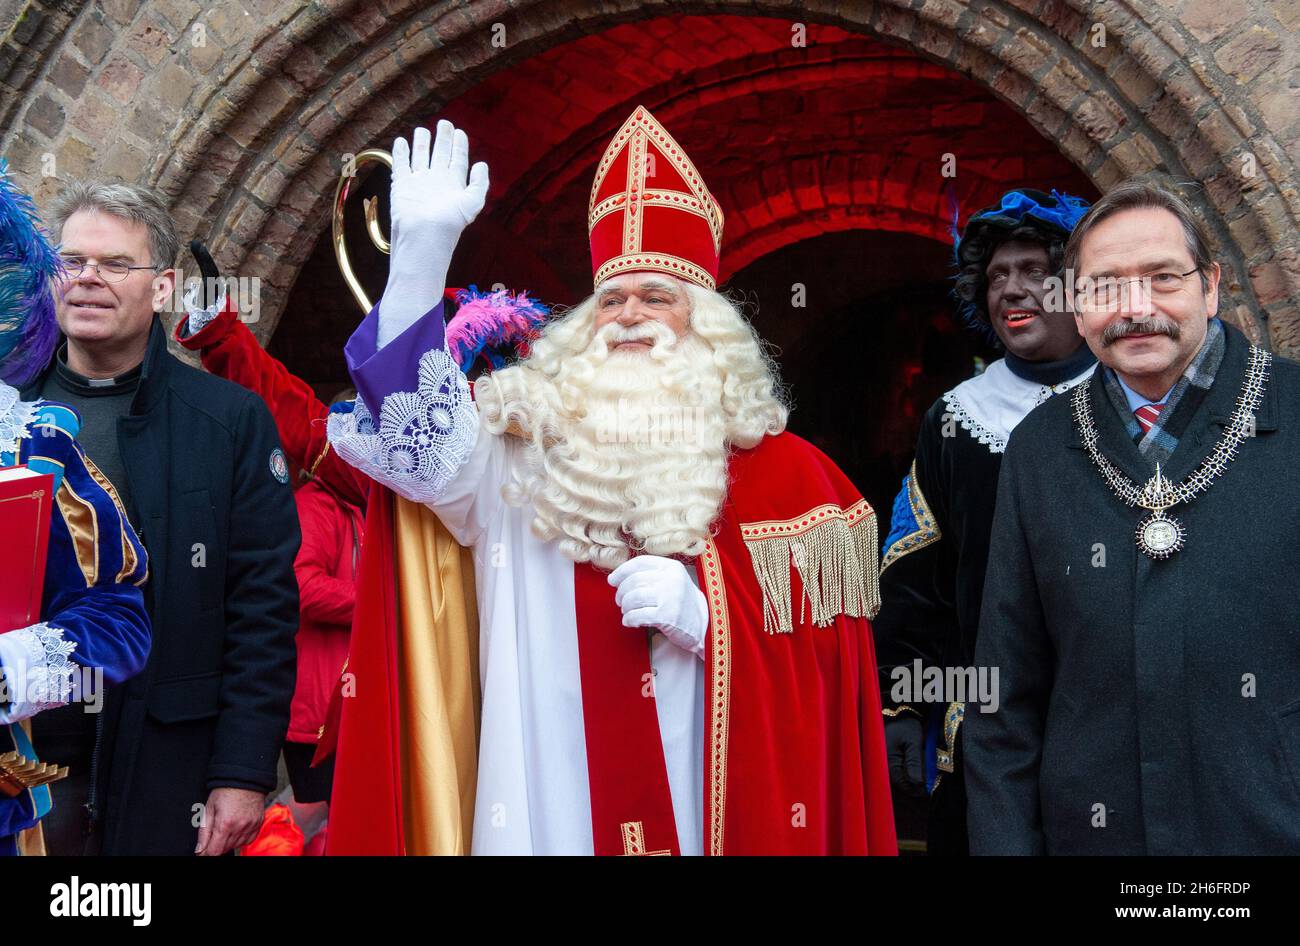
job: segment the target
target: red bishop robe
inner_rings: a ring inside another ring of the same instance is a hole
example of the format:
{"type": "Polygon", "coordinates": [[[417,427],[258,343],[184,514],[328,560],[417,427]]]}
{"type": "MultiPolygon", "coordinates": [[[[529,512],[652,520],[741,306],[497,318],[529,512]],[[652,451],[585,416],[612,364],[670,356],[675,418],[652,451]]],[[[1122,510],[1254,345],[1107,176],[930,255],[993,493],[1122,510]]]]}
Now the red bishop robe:
{"type": "MultiPolygon", "coordinates": [[[[730,489],[707,550],[694,563],[709,606],[705,694],[704,849],[707,854],[897,854],[870,618],[878,607],[878,537],[874,511],[826,455],[795,435],[783,433],[730,457],[730,489]]],[[[631,848],[627,822],[605,821],[603,796],[611,791],[622,798],[631,767],[605,763],[588,724],[588,745],[596,852],[619,853],[611,839],[622,840],[623,853],[649,853],[631,848]]],[[[627,735],[635,727],[584,706],[584,713],[627,735]]]]}

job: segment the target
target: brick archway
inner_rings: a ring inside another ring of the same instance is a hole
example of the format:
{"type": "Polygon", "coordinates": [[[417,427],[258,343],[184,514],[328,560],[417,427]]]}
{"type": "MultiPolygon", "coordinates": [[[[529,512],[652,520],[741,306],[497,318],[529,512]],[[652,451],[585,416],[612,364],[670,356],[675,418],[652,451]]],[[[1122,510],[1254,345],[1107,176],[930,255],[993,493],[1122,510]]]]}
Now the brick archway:
{"type": "MultiPolygon", "coordinates": [[[[582,206],[594,163],[610,134],[637,105],[645,105],[670,129],[700,130],[702,110],[738,115],[747,99],[800,92],[800,106],[819,101],[817,91],[838,86],[853,88],[853,106],[874,99],[905,112],[909,150],[890,153],[866,145],[855,135],[820,134],[793,158],[777,151],[755,154],[753,167],[739,174],[718,166],[733,163],[740,148],[711,147],[703,134],[688,139],[695,162],[713,161],[715,174],[705,174],[727,213],[721,281],[765,255],[816,234],[858,228],[908,233],[948,243],[958,188],[939,171],[943,153],[961,154],[961,204],[968,208],[995,204],[1007,181],[1056,180],[1059,186],[1083,193],[1087,179],[1069,166],[1045,138],[1028,142],[1011,168],[998,133],[1013,132],[1024,120],[973,84],[955,83],[952,71],[870,41],[852,39],[823,47],[821,56],[794,49],[757,53],[709,68],[707,84],[693,85],[696,74],[637,91],[548,147],[495,198],[489,214],[518,235],[529,234],[536,218],[558,205],[582,206]]],[[[496,94],[475,91],[470,101],[458,100],[444,113],[458,122],[496,94]]],[[[768,106],[758,128],[785,129],[794,118],[768,106]]],[[[731,130],[751,131],[752,122],[733,121],[731,130]]],[[[581,259],[581,240],[574,239],[568,250],[581,259]]],[[[884,106],[871,117],[884,122],[884,106]]],[[[580,222],[572,232],[581,237],[580,222]]]]}
{"type": "MultiPolygon", "coordinates": [[[[1071,0],[883,1],[849,5],[832,0],[728,0],[675,4],[672,10],[626,0],[467,0],[427,5],[411,0],[263,5],[284,14],[238,16],[229,5],[207,14],[184,0],[138,4],[106,0],[70,15],[66,4],[28,3],[3,46],[0,73],[20,104],[1,142],[19,177],[42,198],[58,186],[40,177],[42,156],[54,154],[59,175],[106,174],[154,183],[169,197],[183,232],[208,233],[225,269],[264,280],[262,339],[269,338],[298,271],[328,221],[328,205],[342,154],[391,139],[415,115],[429,115],[496,72],[582,36],[671,13],[778,17],[870,37],[915,52],[993,90],[1102,189],[1129,174],[1155,168],[1207,185],[1197,201],[1236,283],[1237,322],[1284,353],[1300,355],[1300,198],[1294,185],[1297,143],[1290,113],[1270,103],[1280,80],[1267,74],[1291,39],[1297,4],[1251,3],[1248,21],[1225,19],[1213,4],[1196,2],[1182,22],[1153,0],[1115,4],[1071,0]],[[492,46],[502,27],[507,45],[492,46]],[[197,26],[209,42],[196,44],[197,26]]],[[[590,120],[579,108],[575,127],[590,120]]]]}
{"type": "MultiPolygon", "coordinates": [[[[791,244],[824,233],[858,229],[910,234],[929,238],[946,247],[950,244],[953,200],[930,165],[910,159],[894,159],[872,154],[858,156],[852,162],[831,160],[790,163],[765,170],[761,177],[743,178],[732,184],[731,192],[749,199],[733,201],[722,280],[765,256],[791,244]],[[785,198],[776,202],[763,196],[768,187],[777,190],[785,198]]],[[[974,208],[996,203],[1002,187],[994,180],[980,176],[966,182],[966,203],[974,208]]]]}

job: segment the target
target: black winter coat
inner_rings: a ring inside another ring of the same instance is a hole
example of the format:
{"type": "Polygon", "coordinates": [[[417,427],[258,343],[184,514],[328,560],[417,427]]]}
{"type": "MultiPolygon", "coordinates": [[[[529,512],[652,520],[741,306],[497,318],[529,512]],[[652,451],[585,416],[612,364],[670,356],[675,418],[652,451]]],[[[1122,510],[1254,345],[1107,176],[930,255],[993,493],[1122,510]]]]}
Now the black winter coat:
{"type": "MultiPolygon", "coordinates": [[[[155,318],[139,385],[128,416],[118,419],[117,433],[133,506],[132,518],[150,555],[150,579],[145,591],[153,629],[153,648],[144,672],[110,694],[97,754],[93,805],[101,821],[105,854],[190,854],[194,850],[202,807],[213,787],[237,787],[269,792],[276,787],[278,757],[287,726],[294,683],[298,596],[293,564],[299,544],[299,525],[274,422],[266,406],[251,392],[182,363],[168,352],[165,327],[155,318]]],[[[28,389],[39,392],[43,377],[28,389]]]]}
{"type": "MultiPolygon", "coordinates": [[[[1147,511],[1127,506],[1108,489],[1083,447],[1071,414],[1072,396],[1054,398],[1032,412],[1014,431],[1003,459],[975,662],[999,670],[1000,707],[994,714],[966,708],[964,741],[972,853],[1125,854],[1300,854],[1300,500],[1300,365],[1274,358],[1255,433],[1208,491],[1168,511],[1186,527],[1186,547],[1165,561],[1153,561],[1135,547],[1134,530],[1147,511]]],[[[1243,335],[1226,326],[1226,351],[1214,383],[1194,411],[1164,472],[1176,484],[1199,465],[1221,435],[1241,388],[1249,347],[1243,335]]],[[[1086,384],[1102,452],[1139,485],[1154,472],[1129,436],[1104,390],[1100,369],[1086,384]]]]}

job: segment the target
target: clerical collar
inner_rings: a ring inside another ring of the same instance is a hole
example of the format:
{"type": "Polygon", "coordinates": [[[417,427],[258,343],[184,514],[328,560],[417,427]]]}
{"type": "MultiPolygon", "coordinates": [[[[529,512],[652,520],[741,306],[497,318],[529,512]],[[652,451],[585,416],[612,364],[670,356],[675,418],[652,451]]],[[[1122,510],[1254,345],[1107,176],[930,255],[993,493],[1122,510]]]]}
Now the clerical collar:
{"type": "Polygon", "coordinates": [[[1013,374],[1025,380],[1038,384],[1052,386],[1075,377],[1097,361],[1088,345],[1082,343],[1076,351],[1065,359],[1043,362],[1032,362],[1019,357],[1008,351],[1004,354],[1004,361],[1013,374]]]}
{"type": "Polygon", "coordinates": [[[71,369],[67,363],[67,344],[65,343],[58,351],[54,366],[57,378],[66,389],[84,396],[101,396],[119,394],[134,390],[138,386],[142,371],[143,363],[116,377],[104,379],[91,379],[71,369]]]}

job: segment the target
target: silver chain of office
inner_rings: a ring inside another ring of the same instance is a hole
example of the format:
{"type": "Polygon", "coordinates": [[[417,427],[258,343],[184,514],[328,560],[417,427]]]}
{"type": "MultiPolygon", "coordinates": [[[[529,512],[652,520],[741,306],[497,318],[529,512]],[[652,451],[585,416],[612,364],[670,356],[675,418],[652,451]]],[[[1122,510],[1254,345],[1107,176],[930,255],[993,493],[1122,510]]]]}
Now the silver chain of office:
{"type": "Polygon", "coordinates": [[[1098,432],[1092,416],[1088,384],[1079,385],[1072,398],[1073,413],[1086,451],[1114,494],[1128,506],[1145,508],[1153,513],[1137,527],[1136,541],[1140,549],[1154,559],[1164,560],[1183,547],[1186,531],[1178,520],[1165,516],[1165,510],[1179,503],[1187,503],[1204,491],[1223,473],[1245,440],[1254,435],[1256,414],[1261,403],[1272,357],[1266,350],[1252,346],[1248,366],[1233,414],[1224,433],[1206,459],[1179,484],[1171,484],[1164,476],[1158,464],[1155,475],[1143,486],[1139,486],[1122,473],[1097,447],[1098,432]]]}

